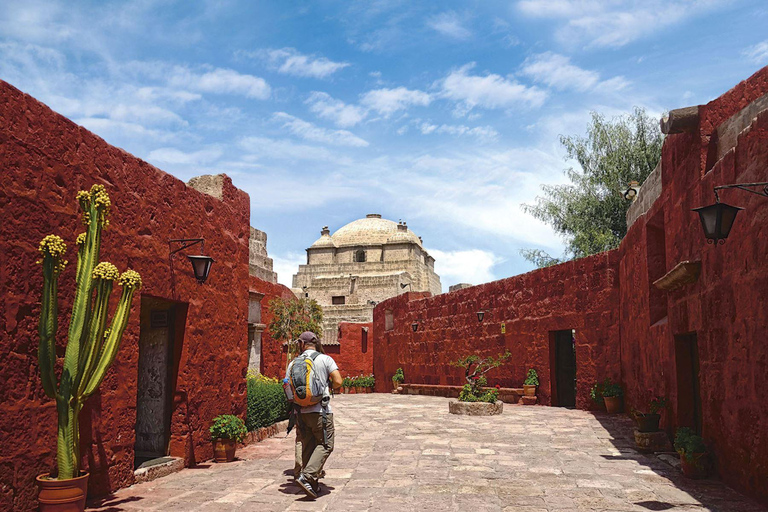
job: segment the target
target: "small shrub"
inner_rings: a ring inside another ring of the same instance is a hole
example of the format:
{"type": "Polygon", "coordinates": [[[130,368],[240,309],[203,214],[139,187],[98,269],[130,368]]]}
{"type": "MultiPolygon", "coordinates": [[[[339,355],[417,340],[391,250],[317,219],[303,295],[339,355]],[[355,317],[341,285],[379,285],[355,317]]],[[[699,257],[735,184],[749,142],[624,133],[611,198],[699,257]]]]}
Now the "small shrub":
{"type": "Polygon", "coordinates": [[[532,385],[537,386],[539,385],[539,381],[537,373],[535,369],[532,368],[527,371],[527,376],[524,382],[525,385],[532,385]]]}
{"type": "Polygon", "coordinates": [[[403,383],[404,381],[404,373],[402,368],[398,368],[395,373],[392,379],[395,382],[399,383],[403,383]]]}
{"type": "Polygon", "coordinates": [[[623,396],[623,391],[620,385],[613,382],[610,378],[606,378],[604,381],[595,383],[590,390],[590,399],[597,404],[603,404],[603,397],[619,397],[623,396]]]}
{"type": "Polygon", "coordinates": [[[660,411],[666,408],[668,403],[666,397],[660,396],[656,396],[649,401],[649,410],[650,414],[656,414],[660,411]]]}
{"type": "Polygon", "coordinates": [[[350,377],[344,377],[342,381],[342,387],[344,388],[348,388],[353,387],[352,380],[350,377]]]}
{"type": "Polygon", "coordinates": [[[674,443],[675,450],[682,455],[688,456],[694,454],[706,453],[706,447],[704,443],[703,438],[697,435],[689,427],[681,427],[676,432],[674,443]]]}
{"type": "Polygon", "coordinates": [[[268,426],[288,418],[289,407],[282,384],[279,380],[259,375],[247,378],[247,410],[246,425],[249,432],[268,426]]]}
{"type": "Polygon", "coordinates": [[[247,432],[244,422],[236,416],[232,415],[218,415],[214,420],[209,430],[211,434],[212,439],[230,439],[241,443],[247,432]]]}

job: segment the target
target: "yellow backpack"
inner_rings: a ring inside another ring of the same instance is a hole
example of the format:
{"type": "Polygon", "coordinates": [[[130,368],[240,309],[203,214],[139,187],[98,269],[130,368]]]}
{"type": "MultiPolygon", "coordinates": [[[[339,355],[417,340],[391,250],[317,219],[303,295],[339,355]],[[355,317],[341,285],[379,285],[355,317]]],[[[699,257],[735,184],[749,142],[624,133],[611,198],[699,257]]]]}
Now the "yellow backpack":
{"type": "Polygon", "coordinates": [[[323,397],[324,385],[319,380],[316,373],[315,360],[321,353],[315,352],[305,357],[299,355],[293,362],[290,371],[289,379],[294,403],[302,407],[314,405],[320,402],[323,397]]]}

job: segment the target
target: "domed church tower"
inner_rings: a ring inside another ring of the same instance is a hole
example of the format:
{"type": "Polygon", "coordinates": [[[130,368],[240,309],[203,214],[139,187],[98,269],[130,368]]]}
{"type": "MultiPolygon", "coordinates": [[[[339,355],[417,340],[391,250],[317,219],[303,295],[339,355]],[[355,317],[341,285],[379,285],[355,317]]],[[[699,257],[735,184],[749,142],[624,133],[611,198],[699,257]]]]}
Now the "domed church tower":
{"type": "Polygon", "coordinates": [[[298,273],[293,276],[293,290],[297,296],[313,298],[322,306],[324,314],[323,344],[333,344],[337,342],[337,327],[339,322],[372,322],[373,306],[379,302],[408,291],[428,291],[434,295],[441,294],[440,277],[434,272],[434,259],[423,249],[421,238],[409,230],[405,222],[396,222],[381,218],[380,214],[369,214],[365,218],[353,221],[331,234],[328,227],[323,227],[320,238],[307,249],[307,264],[299,267],[298,273]]]}

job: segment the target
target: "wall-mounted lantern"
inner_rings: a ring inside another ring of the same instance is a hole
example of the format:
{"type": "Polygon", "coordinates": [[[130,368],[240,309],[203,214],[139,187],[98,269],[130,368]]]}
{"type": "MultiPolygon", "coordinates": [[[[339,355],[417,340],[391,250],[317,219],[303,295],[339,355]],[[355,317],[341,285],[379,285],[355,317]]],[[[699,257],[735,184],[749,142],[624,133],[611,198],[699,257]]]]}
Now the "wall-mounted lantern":
{"type": "Polygon", "coordinates": [[[729,234],[735,220],[737,214],[742,208],[726,204],[720,202],[718,190],[733,188],[737,188],[764,197],[768,197],[768,182],[759,182],[755,183],[733,184],[714,187],[714,191],[716,202],[712,205],[696,208],[692,210],[698,213],[706,239],[708,244],[724,244],[729,234]],[[748,187],[762,187],[761,191],[752,190],[748,187]]]}
{"type": "Polygon", "coordinates": [[[413,322],[411,325],[412,330],[413,332],[417,332],[419,325],[417,322],[413,322]]]}
{"type": "Polygon", "coordinates": [[[640,188],[640,184],[636,181],[630,181],[627,190],[623,192],[624,199],[629,201],[633,201],[637,198],[640,188]]]}
{"type": "Polygon", "coordinates": [[[477,311],[476,315],[477,313],[478,322],[482,322],[484,318],[485,312],[486,311],[481,310],[479,311],[477,311]]]}
{"type": "Polygon", "coordinates": [[[201,255],[187,255],[187,257],[192,264],[194,275],[199,284],[203,284],[208,278],[212,264],[214,261],[213,257],[203,255],[204,249],[204,238],[195,238],[193,239],[172,239],[168,240],[170,253],[169,258],[172,258],[174,254],[197,244],[201,245],[201,255]],[[172,243],[181,243],[182,246],[172,250],[170,248],[172,243]]]}

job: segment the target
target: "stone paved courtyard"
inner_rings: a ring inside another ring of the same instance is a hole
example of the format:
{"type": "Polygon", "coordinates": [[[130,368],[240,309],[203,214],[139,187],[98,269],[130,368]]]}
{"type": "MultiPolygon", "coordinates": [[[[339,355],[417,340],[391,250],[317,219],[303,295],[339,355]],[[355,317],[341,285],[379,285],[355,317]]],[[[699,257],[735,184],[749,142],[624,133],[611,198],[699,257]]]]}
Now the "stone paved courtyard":
{"type": "Polygon", "coordinates": [[[582,411],[537,406],[531,407],[505,405],[504,414],[496,417],[468,417],[449,415],[446,398],[372,394],[339,396],[334,399],[337,435],[336,449],[326,466],[327,473],[319,499],[311,501],[292,483],[293,433],[287,438],[282,432],[276,437],[237,451],[242,460],[228,464],[206,464],[154,481],[119,491],[88,510],[117,511],[121,510],[204,511],[252,510],[261,512],[291,510],[372,511],[518,511],[522,512],[567,511],[646,511],[650,510],[747,512],[766,510],[715,480],[693,481],[683,478],[678,470],[653,456],[643,456],[630,448],[631,423],[627,418],[593,414],[582,411]]]}

